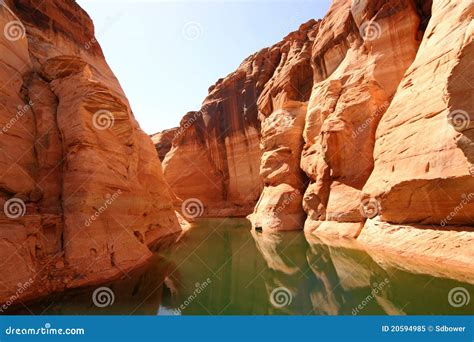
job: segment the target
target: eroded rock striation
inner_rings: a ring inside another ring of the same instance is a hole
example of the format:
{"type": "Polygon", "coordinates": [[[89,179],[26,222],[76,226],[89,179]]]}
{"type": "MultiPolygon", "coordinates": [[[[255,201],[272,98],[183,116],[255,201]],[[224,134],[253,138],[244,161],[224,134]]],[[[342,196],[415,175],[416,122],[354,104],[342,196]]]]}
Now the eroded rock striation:
{"type": "Polygon", "coordinates": [[[127,100],[117,80],[107,65],[99,45],[94,37],[94,29],[89,16],[73,1],[6,0],[0,4],[0,44],[2,48],[0,59],[0,203],[3,212],[0,218],[0,303],[8,303],[13,299],[32,298],[62,289],[96,283],[118,276],[145,263],[152,254],[148,246],[160,237],[180,230],[156,151],[150,139],[140,128],[134,118],[127,100]]]}
{"type": "Polygon", "coordinates": [[[200,207],[199,211],[205,216],[244,216],[251,212],[260,194],[262,187],[262,181],[259,175],[261,152],[259,148],[260,136],[260,126],[256,102],[271,74],[270,51],[262,51],[256,55],[248,58],[235,72],[220,80],[209,89],[209,94],[199,111],[187,113],[181,121],[180,126],[174,133],[171,150],[167,153],[163,163],[165,177],[176,195],[183,202],[197,203],[200,207]]]}
{"type": "Polygon", "coordinates": [[[408,259],[423,257],[423,251],[428,245],[439,262],[451,261],[458,266],[472,269],[473,252],[464,247],[474,242],[474,169],[473,24],[474,4],[468,0],[401,0],[387,1],[365,0],[334,0],[325,18],[319,21],[310,21],[272,47],[264,49],[246,59],[239,69],[213,86],[201,112],[191,113],[182,120],[179,137],[173,139],[172,148],[165,158],[165,177],[183,200],[190,197],[200,198],[207,208],[203,216],[218,214],[233,215],[248,214],[254,226],[265,231],[303,229],[310,233],[356,238],[365,243],[390,252],[402,253],[408,259]],[[236,152],[243,161],[239,168],[232,167],[236,152]],[[220,203],[235,205],[239,209],[222,211],[220,203]],[[242,188],[250,197],[235,196],[242,188]],[[243,179],[246,186],[230,187],[243,179]],[[450,243],[436,242],[440,236],[450,243]]]}

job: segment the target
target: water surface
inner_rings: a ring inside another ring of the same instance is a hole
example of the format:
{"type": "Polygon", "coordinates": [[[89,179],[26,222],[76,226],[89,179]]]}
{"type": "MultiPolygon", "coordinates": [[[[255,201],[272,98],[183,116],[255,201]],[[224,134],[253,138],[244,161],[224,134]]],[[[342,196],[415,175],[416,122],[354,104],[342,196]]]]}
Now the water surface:
{"type": "Polygon", "coordinates": [[[64,292],[15,309],[19,314],[92,314],[209,315],[331,315],[440,314],[444,315],[473,314],[473,303],[454,308],[448,301],[448,294],[453,288],[462,287],[470,294],[474,293],[473,285],[452,280],[383,267],[376,262],[363,250],[328,246],[316,238],[306,236],[301,232],[290,232],[274,234],[261,234],[251,230],[248,221],[243,219],[202,220],[175,242],[176,237],[168,238],[157,245],[153,261],[145,268],[114,282],[102,285],[110,288],[114,295],[114,303],[101,309],[93,303],[92,296],[97,287],[64,292]]]}

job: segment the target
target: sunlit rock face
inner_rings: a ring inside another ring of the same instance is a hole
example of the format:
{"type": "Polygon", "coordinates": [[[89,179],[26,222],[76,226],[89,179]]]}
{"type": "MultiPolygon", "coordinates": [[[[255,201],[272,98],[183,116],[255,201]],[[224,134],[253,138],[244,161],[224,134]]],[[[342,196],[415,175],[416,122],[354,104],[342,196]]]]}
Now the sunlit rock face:
{"type": "Polygon", "coordinates": [[[306,105],[311,91],[312,75],[310,63],[311,36],[317,27],[317,22],[313,20],[305,24],[272,47],[263,49],[246,59],[238,69],[211,87],[200,111],[187,113],[173,139],[172,149],[167,153],[163,163],[165,177],[176,195],[183,202],[189,199],[198,199],[202,204],[202,216],[245,216],[252,213],[258,200],[259,204],[254,216],[272,225],[301,226],[304,220],[304,213],[300,204],[304,188],[305,177],[298,165],[303,142],[302,135],[306,105]],[[274,210],[287,201],[287,196],[300,198],[296,201],[291,200],[281,212],[289,211],[290,216],[273,215],[274,210]],[[265,196],[260,196],[264,187],[265,196]],[[283,117],[278,113],[287,113],[283,117]]]}
{"type": "Polygon", "coordinates": [[[472,139],[473,87],[467,80],[472,79],[472,68],[466,67],[472,59],[472,24],[473,4],[468,1],[406,1],[385,2],[369,1],[335,1],[326,18],[322,21],[313,49],[313,65],[315,80],[306,118],[304,137],[306,143],[300,164],[312,181],[305,193],[303,205],[307,213],[306,228],[311,231],[315,229],[330,231],[336,235],[358,236],[367,217],[380,216],[380,220],[396,224],[417,223],[441,226],[452,225],[472,225],[474,221],[473,208],[474,178],[471,173],[473,157],[472,139]],[[329,228],[327,221],[340,222],[329,228]],[[457,206],[456,215],[450,215],[457,206]]]}
{"type": "Polygon", "coordinates": [[[435,225],[474,225],[474,142],[474,82],[474,71],[471,64],[474,56],[473,25],[474,4],[470,1],[434,1],[430,20],[415,59],[407,70],[386,113],[378,126],[374,151],[375,167],[363,191],[367,194],[378,199],[381,205],[381,217],[383,221],[399,223],[417,223],[435,225]],[[450,214],[455,210],[455,215],[450,214]]]}
{"type": "MultiPolygon", "coordinates": [[[[421,19],[415,4],[408,0],[387,2],[365,1],[351,3],[351,1],[335,1],[326,18],[322,21],[312,52],[315,81],[308,107],[304,136],[306,142],[300,164],[312,181],[306,191],[303,204],[308,215],[305,228],[312,230],[319,227],[325,221],[350,222],[362,222],[366,219],[360,209],[363,188],[371,174],[374,167],[373,153],[377,128],[387,109],[405,72],[416,56],[421,19]]],[[[355,224],[349,230],[357,231],[359,225],[355,224]]]]}
{"type": "Polygon", "coordinates": [[[307,23],[275,45],[250,56],[236,71],[213,86],[200,112],[187,113],[181,124],[181,129],[165,159],[165,176],[180,199],[197,198],[203,202],[203,216],[241,216],[253,212],[249,217],[256,228],[266,230],[307,229],[347,237],[359,237],[367,220],[375,217],[392,224],[418,224],[444,227],[454,225],[472,226],[474,221],[473,111],[472,56],[472,25],[473,5],[471,1],[367,0],[361,1],[335,0],[324,19],[307,23]]]}
{"type": "Polygon", "coordinates": [[[162,236],[176,232],[179,228],[156,151],[150,139],[140,128],[134,118],[127,100],[117,80],[107,65],[100,47],[94,37],[93,25],[87,14],[73,1],[62,1],[17,0],[0,4],[0,20],[2,53],[0,57],[0,77],[2,84],[0,95],[0,203],[2,208],[0,236],[0,257],[3,261],[0,267],[0,303],[4,303],[14,296],[20,298],[34,297],[60,289],[99,282],[115,277],[145,262],[152,255],[147,246],[162,236]]]}
{"type": "Polygon", "coordinates": [[[267,84],[258,102],[261,125],[261,148],[263,152],[260,167],[260,173],[264,180],[265,187],[255,208],[253,214],[249,216],[254,226],[266,230],[295,230],[302,228],[306,216],[301,205],[304,192],[307,185],[307,179],[299,166],[300,156],[304,145],[303,132],[307,107],[307,102],[310,98],[313,75],[311,67],[311,49],[319,28],[320,22],[310,21],[300,27],[298,31],[292,33],[285,37],[278,48],[283,52],[278,65],[273,76],[267,84]]]}
{"type": "Polygon", "coordinates": [[[260,124],[258,120],[256,102],[267,80],[271,77],[272,69],[271,54],[266,49],[246,59],[237,70],[211,87],[201,109],[196,112],[190,112],[184,116],[179,127],[174,134],[171,150],[167,153],[163,163],[165,177],[180,201],[195,199],[201,207],[200,216],[244,216],[251,212],[262,189],[262,181],[259,175],[259,167],[261,152],[259,148],[260,132],[260,124]]]}

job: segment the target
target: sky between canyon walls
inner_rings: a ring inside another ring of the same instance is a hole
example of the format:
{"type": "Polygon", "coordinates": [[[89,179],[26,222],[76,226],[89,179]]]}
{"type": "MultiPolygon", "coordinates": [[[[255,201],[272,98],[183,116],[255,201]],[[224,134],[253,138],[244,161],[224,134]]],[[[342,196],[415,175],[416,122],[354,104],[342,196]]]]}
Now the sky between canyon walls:
{"type": "Polygon", "coordinates": [[[234,71],[245,58],[260,49],[272,45],[310,19],[323,18],[329,7],[331,0],[288,0],[280,1],[258,0],[220,0],[202,1],[150,0],[146,1],[94,0],[77,0],[94,21],[97,38],[102,47],[108,63],[119,80],[129,100],[134,113],[143,130],[150,134],[179,125],[180,119],[186,112],[199,109],[207,93],[209,87],[219,79],[234,71]]]}

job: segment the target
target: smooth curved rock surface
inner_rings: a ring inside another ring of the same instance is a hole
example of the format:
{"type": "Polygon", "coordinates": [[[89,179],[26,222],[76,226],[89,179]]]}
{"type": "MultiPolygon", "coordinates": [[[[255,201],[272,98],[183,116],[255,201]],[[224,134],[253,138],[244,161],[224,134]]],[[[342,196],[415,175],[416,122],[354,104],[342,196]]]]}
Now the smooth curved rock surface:
{"type": "Polygon", "coordinates": [[[134,117],[124,93],[109,67],[95,38],[92,22],[86,13],[73,1],[8,0],[0,5],[0,18],[2,54],[0,58],[0,78],[2,82],[0,93],[0,204],[2,208],[0,238],[0,303],[43,295],[66,288],[101,282],[116,277],[142,264],[152,255],[148,246],[160,237],[180,230],[172,205],[170,196],[155,149],[150,139],[140,128],[134,117]],[[26,291],[21,285],[28,283],[26,291]]]}

